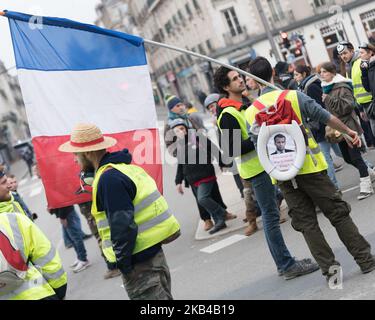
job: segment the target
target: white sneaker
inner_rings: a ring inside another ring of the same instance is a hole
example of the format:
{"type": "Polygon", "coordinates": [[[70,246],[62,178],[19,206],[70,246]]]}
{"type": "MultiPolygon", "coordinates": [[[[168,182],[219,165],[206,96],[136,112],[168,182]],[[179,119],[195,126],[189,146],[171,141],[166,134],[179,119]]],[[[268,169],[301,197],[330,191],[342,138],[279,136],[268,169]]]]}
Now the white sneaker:
{"type": "Polygon", "coordinates": [[[73,269],[78,265],[79,261],[80,260],[75,260],[74,263],[69,266],[69,267],[73,269]]]}
{"type": "Polygon", "coordinates": [[[360,193],[358,197],[357,198],[358,200],[362,200],[371,196],[374,192],[371,182],[370,176],[364,178],[360,178],[360,193]]]}
{"type": "Polygon", "coordinates": [[[78,261],[78,263],[74,269],[73,270],[74,273],[77,273],[86,269],[86,268],[90,266],[90,262],[88,260],[86,261],[78,261]]]}

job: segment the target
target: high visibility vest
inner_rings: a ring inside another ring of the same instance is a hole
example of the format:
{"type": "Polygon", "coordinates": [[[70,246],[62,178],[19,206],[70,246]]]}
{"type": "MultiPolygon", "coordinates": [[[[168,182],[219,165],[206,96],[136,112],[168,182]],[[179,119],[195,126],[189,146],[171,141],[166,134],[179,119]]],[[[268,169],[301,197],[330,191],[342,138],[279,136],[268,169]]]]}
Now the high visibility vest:
{"type": "Polygon", "coordinates": [[[361,63],[361,59],[359,58],[353,63],[351,72],[353,88],[353,92],[356,100],[358,104],[364,104],[368,103],[372,101],[372,97],[371,93],[367,92],[363,86],[362,81],[362,72],[360,67],[361,63]]]}
{"type": "MultiPolygon", "coordinates": [[[[255,150],[235,158],[240,176],[244,179],[251,178],[263,172],[264,170],[259,161],[257,154],[255,150]]],[[[220,124],[222,117],[225,113],[229,113],[231,115],[236,119],[240,126],[241,130],[241,134],[242,140],[247,140],[249,137],[247,125],[246,123],[244,111],[239,111],[233,107],[227,107],[223,109],[217,121],[218,127],[222,133],[222,130],[220,124]]]]}
{"type": "Polygon", "coordinates": [[[16,244],[24,260],[28,265],[25,281],[20,287],[10,293],[2,295],[0,290],[0,300],[39,300],[55,294],[54,288],[59,288],[67,283],[67,276],[62,266],[60,258],[58,253],[47,238],[33,222],[26,216],[19,213],[2,213],[0,216],[0,224],[6,232],[8,237],[16,244]]]}
{"type": "Polygon", "coordinates": [[[97,206],[97,188],[101,175],[109,168],[113,168],[119,171],[131,179],[136,187],[136,194],[133,200],[134,210],[134,220],[138,227],[138,232],[134,249],[133,254],[140,252],[161,242],[177,232],[181,228],[176,218],[169,212],[168,205],[165,199],[158,190],[155,181],[139,166],[123,164],[114,164],[110,163],[99,168],[96,173],[93,185],[92,214],[95,219],[101,240],[102,248],[103,253],[109,262],[116,262],[116,257],[112,247],[111,236],[111,232],[105,211],[98,211],[97,206]]]}
{"type": "MultiPolygon", "coordinates": [[[[308,174],[320,172],[326,170],[328,167],[325,158],[313,136],[310,130],[306,127],[306,131],[308,138],[308,146],[311,152],[313,157],[307,152],[303,166],[299,172],[298,175],[308,174]],[[314,163],[313,156],[314,157],[316,163],[314,163]]],[[[257,100],[266,106],[271,106],[275,104],[279,96],[282,91],[278,90],[274,90],[259,97],[257,100]]],[[[292,90],[287,94],[286,99],[290,101],[292,105],[294,111],[301,123],[303,122],[298,100],[297,91],[292,90]]],[[[245,115],[246,121],[252,126],[255,121],[255,117],[259,110],[253,105],[246,110],[245,115]]]]}
{"type": "Polygon", "coordinates": [[[22,214],[28,217],[26,213],[23,209],[21,205],[16,201],[15,201],[13,196],[11,192],[10,194],[11,198],[9,201],[1,201],[0,204],[0,214],[2,213],[13,212],[17,212],[22,214]]]}

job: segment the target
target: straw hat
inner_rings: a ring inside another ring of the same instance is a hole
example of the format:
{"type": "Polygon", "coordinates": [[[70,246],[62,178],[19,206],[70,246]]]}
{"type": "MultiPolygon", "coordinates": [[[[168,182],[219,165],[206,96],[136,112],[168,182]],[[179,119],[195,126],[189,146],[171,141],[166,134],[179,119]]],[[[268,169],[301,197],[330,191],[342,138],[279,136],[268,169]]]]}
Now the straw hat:
{"type": "Polygon", "coordinates": [[[96,151],[105,149],[109,148],[113,146],[117,143],[116,139],[109,137],[105,137],[97,126],[92,124],[77,124],[72,133],[69,141],[59,146],[59,151],[72,153],[77,152],[83,152],[96,151]]]}

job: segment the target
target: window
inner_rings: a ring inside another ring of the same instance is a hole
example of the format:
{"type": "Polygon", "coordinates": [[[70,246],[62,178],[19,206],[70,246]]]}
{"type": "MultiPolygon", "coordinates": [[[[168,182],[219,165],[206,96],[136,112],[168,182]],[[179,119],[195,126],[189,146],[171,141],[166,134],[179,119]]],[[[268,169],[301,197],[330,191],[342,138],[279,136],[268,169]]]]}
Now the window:
{"type": "Polygon", "coordinates": [[[185,8],[188,16],[191,17],[192,17],[192,12],[188,3],[185,5],[185,8]]]}
{"type": "Polygon", "coordinates": [[[210,40],[207,40],[206,42],[206,46],[209,52],[212,52],[213,50],[213,48],[210,40]]]}
{"type": "Polygon", "coordinates": [[[233,7],[230,8],[223,11],[222,11],[227,23],[230,30],[231,35],[234,36],[238,35],[243,33],[242,27],[240,25],[237,16],[233,7]]]}
{"type": "Polygon", "coordinates": [[[202,44],[199,44],[198,46],[198,50],[200,54],[205,55],[206,55],[206,53],[202,44]]]}
{"type": "Polygon", "coordinates": [[[375,9],[373,9],[369,11],[362,14],[360,14],[360,16],[364,29],[368,38],[370,42],[374,40],[375,38],[375,9]]]}
{"type": "Polygon", "coordinates": [[[165,29],[168,35],[171,33],[172,29],[171,21],[169,20],[165,25],[165,29]]]}
{"type": "Polygon", "coordinates": [[[178,19],[177,19],[176,15],[173,15],[173,21],[175,25],[179,25],[178,19]]]}
{"type": "Polygon", "coordinates": [[[164,34],[163,29],[159,29],[160,38],[163,40],[165,39],[165,35],[164,34]]]}
{"type": "Polygon", "coordinates": [[[194,7],[196,10],[196,11],[200,12],[201,10],[200,6],[199,5],[197,0],[193,0],[192,2],[193,2],[194,7]]]}
{"type": "Polygon", "coordinates": [[[273,22],[274,21],[279,21],[285,19],[285,15],[280,3],[280,0],[267,0],[267,2],[271,12],[273,22]]]}
{"type": "Polygon", "coordinates": [[[325,0],[314,0],[314,6],[317,8],[324,6],[328,5],[327,4],[327,1],[325,0]]]}
{"type": "Polygon", "coordinates": [[[181,11],[182,10],[178,10],[177,14],[178,14],[179,19],[182,21],[186,20],[185,19],[181,11]]]}
{"type": "Polygon", "coordinates": [[[179,57],[178,56],[175,60],[175,65],[179,68],[183,67],[182,66],[181,62],[180,61],[179,57]]]}
{"type": "Polygon", "coordinates": [[[2,97],[6,100],[8,100],[8,98],[4,90],[2,89],[0,89],[0,93],[2,97]]]}

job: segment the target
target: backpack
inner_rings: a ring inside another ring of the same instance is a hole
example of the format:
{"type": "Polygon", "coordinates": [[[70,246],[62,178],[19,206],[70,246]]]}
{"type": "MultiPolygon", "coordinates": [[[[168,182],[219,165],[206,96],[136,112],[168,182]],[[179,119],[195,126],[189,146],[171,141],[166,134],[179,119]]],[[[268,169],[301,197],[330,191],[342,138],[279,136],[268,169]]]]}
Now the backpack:
{"type": "Polygon", "coordinates": [[[267,126],[285,124],[292,124],[292,121],[296,121],[300,128],[305,141],[306,150],[310,155],[315,165],[318,164],[308,145],[308,139],[307,132],[305,127],[296,114],[294,110],[290,101],[285,99],[290,90],[283,90],[279,96],[275,104],[269,107],[266,106],[257,100],[253,102],[254,107],[255,107],[260,111],[256,114],[254,123],[251,127],[251,132],[256,135],[259,134],[260,128],[264,122],[267,126]]]}
{"type": "MultiPolygon", "coordinates": [[[[292,105],[290,101],[285,99],[290,90],[284,90],[279,96],[276,102],[273,106],[267,107],[258,100],[254,101],[253,104],[259,111],[255,117],[255,127],[260,128],[264,122],[267,126],[271,125],[284,124],[291,124],[294,119],[300,127],[305,140],[306,146],[308,146],[308,139],[307,135],[306,130],[298,117],[294,111],[292,105]]],[[[251,131],[255,134],[256,129],[251,131]]]]}
{"type": "Polygon", "coordinates": [[[11,241],[0,226],[0,295],[9,293],[15,290],[25,282],[28,267],[21,254],[20,251],[13,241],[11,241]]]}

